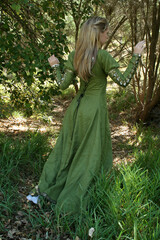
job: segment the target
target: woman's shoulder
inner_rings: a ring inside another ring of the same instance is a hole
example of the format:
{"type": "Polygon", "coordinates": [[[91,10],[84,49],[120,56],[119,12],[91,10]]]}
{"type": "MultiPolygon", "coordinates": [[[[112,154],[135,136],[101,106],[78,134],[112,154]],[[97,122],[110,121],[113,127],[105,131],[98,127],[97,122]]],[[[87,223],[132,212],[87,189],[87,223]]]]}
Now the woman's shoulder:
{"type": "Polygon", "coordinates": [[[98,52],[98,56],[102,56],[100,57],[104,56],[105,57],[110,56],[109,52],[108,51],[103,49],[99,49],[98,52]]]}
{"type": "Polygon", "coordinates": [[[111,59],[109,58],[113,58],[112,57],[107,50],[101,49],[99,49],[97,54],[97,58],[98,62],[100,62],[100,64],[102,64],[109,61],[111,59]]]}
{"type": "Polygon", "coordinates": [[[75,52],[75,50],[74,50],[70,52],[68,57],[73,58],[74,58],[75,52]]]}
{"type": "Polygon", "coordinates": [[[109,52],[103,49],[99,49],[98,52],[98,61],[102,67],[104,67],[106,72],[110,72],[108,71],[113,68],[118,68],[119,66],[119,65],[116,61],[111,55],[109,52]]]}

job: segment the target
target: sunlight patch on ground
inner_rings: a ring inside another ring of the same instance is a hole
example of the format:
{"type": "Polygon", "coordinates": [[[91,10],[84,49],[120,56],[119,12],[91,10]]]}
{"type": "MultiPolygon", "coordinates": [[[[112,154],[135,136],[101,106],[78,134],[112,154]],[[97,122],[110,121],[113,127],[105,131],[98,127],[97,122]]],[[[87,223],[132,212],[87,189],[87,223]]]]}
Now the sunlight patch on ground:
{"type": "Polygon", "coordinates": [[[129,139],[131,134],[129,126],[125,125],[120,125],[122,126],[114,126],[114,130],[112,131],[111,135],[114,137],[122,135],[124,135],[126,139],[129,139]]]}
{"type": "Polygon", "coordinates": [[[117,156],[116,157],[116,153],[114,153],[115,156],[113,160],[113,165],[115,166],[119,164],[123,164],[126,165],[130,162],[132,162],[136,159],[133,157],[128,157],[130,156],[125,157],[122,155],[121,154],[122,157],[121,158],[117,156]]]}
{"type": "Polygon", "coordinates": [[[111,129],[112,146],[113,154],[113,163],[114,165],[121,164],[121,163],[126,164],[129,162],[133,162],[134,160],[134,159],[132,155],[132,147],[131,147],[135,140],[135,138],[136,132],[127,125],[122,125],[122,122],[117,120],[117,121],[112,122],[111,129]]]}
{"type": "Polygon", "coordinates": [[[52,121],[52,124],[45,124],[38,120],[23,119],[17,118],[18,119],[12,118],[8,119],[0,119],[0,132],[13,133],[17,133],[31,131],[36,132],[34,131],[39,131],[43,133],[50,131],[59,132],[61,126],[61,122],[60,122],[56,120],[54,122],[54,118],[52,121]]]}

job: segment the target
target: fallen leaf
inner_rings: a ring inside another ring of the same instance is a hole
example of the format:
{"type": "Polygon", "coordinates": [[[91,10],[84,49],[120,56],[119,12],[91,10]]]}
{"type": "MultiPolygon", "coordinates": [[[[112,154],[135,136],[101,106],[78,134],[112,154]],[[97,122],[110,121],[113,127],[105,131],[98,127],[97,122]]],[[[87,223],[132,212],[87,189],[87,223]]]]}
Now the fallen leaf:
{"type": "Polygon", "coordinates": [[[45,239],[48,239],[49,237],[48,230],[45,235],[45,239]]]}
{"type": "Polygon", "coordinates": [[[22,238],[19,240],[31,240],[33,239],[22,238]]]}
{"type": "Polygon", "coordinates": [[[22,222],[20,221],[15,221],[15,223],[17,226],[21,226],[22,224],[22,222]]]}
{"type": "Polygon", "coordinates": [[[27,224],[28,224],[28,221],[24,218],[22,221],[22,223],[27,224]]]}
{"type": "Polygon", "coordinates": [[[88,235],[92,238],[93,236],[93,234],[95,230],[93,227],[89,229],[88,235]]]}
{"type": "Polygon", "coordinates": [[[16,232],[16,229],[11,229],[13,230],[9,230],[8,233],[8,237],[12,239],[15,237],[13,236],[16,232]]]}
{"type": "Polygon", "coordinates": [[[80,240],[80,239],[77,235],[75,239],[76,240],[80,240]]]}
{"type": "Polygon", "coordinates": [[[19,216],[24,216],[24,213],[21,211],[19,211],[17,212],[19,216]]]}

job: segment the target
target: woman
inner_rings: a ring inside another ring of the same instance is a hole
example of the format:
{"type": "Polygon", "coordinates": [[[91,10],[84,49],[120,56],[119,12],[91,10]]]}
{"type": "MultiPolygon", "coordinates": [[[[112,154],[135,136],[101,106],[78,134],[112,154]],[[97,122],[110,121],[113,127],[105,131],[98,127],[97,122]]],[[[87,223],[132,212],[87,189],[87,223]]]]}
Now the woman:
{"type": "MultiPolygon", "coordinates": [[[[107,40],[108,27],[108,23],[105,18],[97,17],[92,17],[83,24],[79,36],[76,46],[76,50],[70,53],[66,66],[66,73],[62,80],[59,65],[59,60],[53,55],[48,60],[51,66],[55,69],[57,81],[61,89],[65,89],[71,84],[73,84],[76,76],[80,77],[80,89],[70,105],[64,117],[63,126],[61,130],[56,144],[45,165],[38,185],[39,194],[47,197],[52,200],[56,201],[56,207],[64,211],[69,212],[76,213],[81,211],[81,209],[85,209],[88,190],[94,178],[100,171],[103,168],[106,172],[110,170],[112,166],[112,151],[111,140],[106,102],[106,78],[108,75],[120,86],[125,87],[129,84],[136,70],[142,52],[144,48],[144,41],[137,44],[134,49],[134,53],[130,61],[126,70],[123,75],[118,69],[119,65],[111,56],[107,51],[100,49],[107,40]]],[[[29,195],[27,199],[37,202],[38,197],[33,197],[29,195]]]]}

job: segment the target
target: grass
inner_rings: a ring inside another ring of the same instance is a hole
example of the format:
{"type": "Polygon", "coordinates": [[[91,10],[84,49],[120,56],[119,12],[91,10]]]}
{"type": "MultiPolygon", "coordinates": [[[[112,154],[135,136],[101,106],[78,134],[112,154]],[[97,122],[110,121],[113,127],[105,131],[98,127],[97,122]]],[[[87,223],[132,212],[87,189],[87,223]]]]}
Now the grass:
{"type": "Polygon", "coordinates": [[[129,87],[127,92],[126,89],[120,88],[117,91],[117,87],[116,90],[115,89],[114,94],[112,90],[107,91],[107,103],[108,103],[110,119],[116,119],[121,112],[124,111],[126,112],[127,111],[130,116],[131,114],[131,110],[135,103],[135,98],[133,93],[132,90],[131,91],[129,87]]]}
{"type": "Polygon", "coordinates": [[[27,178],[31,175],[36,179],[38,179],[43,166],[45,160],[48,154],[49,149],[47,137],[46,135],[42,135],[38,132],[33,134],[28,132],[25,138],[16,140],[5,136],[4,134],[0,135],[0,160],[1,164],[0,175],[0,196],[1,200],[0,202],[1,222],[0,226],[1,230],[5,231],[5,223],[7,219],[11,219],[14,213],[22,207],[16,203],[20,201],[19,197],[18,188],[22,185],[27,182],[27,178]]]}
{"type": "MultiPolygon", "coordinates": [[[[41,240],[47,239],[51,240],[70,239],[74,239],[89,240],[88,231],[92,226],[95,230],[92,240],[142,240],[160,240],[160,173],[159,169],[160,163],[160,146],[159,135],[152,126],[147,128],[141,125],[135,125],[131,127],[136,133],[134,141],[129,146],[134,161],[130,163],[116,165],[107,177],[102,170],[100,174],[95,180],[94,186],[89,190],[90,198],[86,211],[77,216],[65,215],[56,215],[54,209],[54,205],[47,202],[39,208],[29,203],[27,205],[25,197],[32,188],[36,185],[42,170],[44,164],[51,150],[50,145],[50,135],[37,132],[27,132],[23,138],[15,138],[7,136],[4,134],[0,134],[0,160],[1,164],[0,173],[0,239],[24,239],[41,240]]],[[[120,102],[115,100],[119,96],[116,92],[115,95],[110,97],[109,108],[116,108],[117,112],[124,111],[120,102]]],[[[124,145],[119,144],[118,147],[124,149],[124,145]]],[[[124,92],[124,94],[128,98],[132,98],[124,92]]]]}

